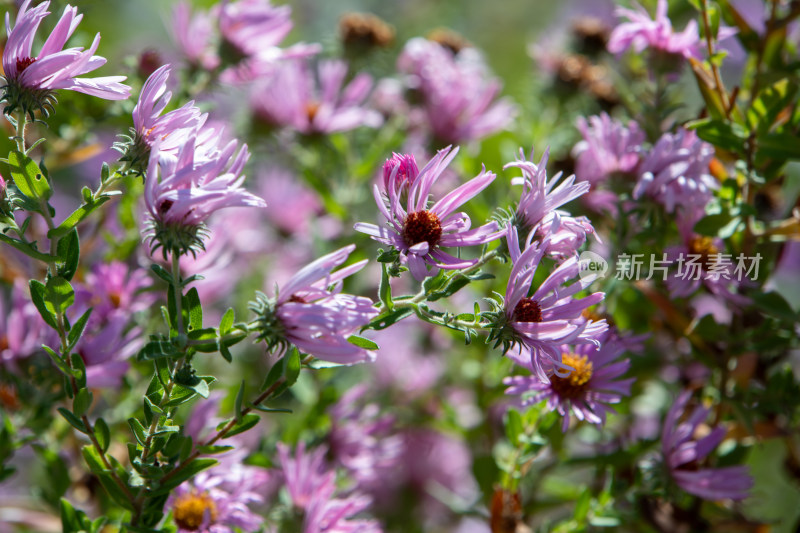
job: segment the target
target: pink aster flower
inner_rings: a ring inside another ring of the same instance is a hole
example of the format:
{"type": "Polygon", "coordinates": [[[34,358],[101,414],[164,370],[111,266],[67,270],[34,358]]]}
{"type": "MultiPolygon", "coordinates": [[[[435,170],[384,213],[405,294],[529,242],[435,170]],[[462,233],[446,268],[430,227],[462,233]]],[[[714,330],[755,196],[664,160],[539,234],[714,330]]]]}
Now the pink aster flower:
{"type": "Polygon", "coordinates": [[[181,0],[174,8],[171,27],[173,36],[181,51],[192,65],[208,70],[213,70],[219,66],[220,60],[212,44],[215,31],[215,15],[209,12],[200,12],[192,13],[190,3],[181,0]]]}
{"type": "MultiPolygon", "coordinates": [[[[124,100],[130,96],[130,87],[121,84],[127,77],[116,76],[93,78],[81,78],[77,77],[99,68],[106,62],[105,58],[93,55],[99,46],[100,34],[96,35],[89,49],[85,51],[80,47],[62,49],[76,29],[83,16],[77,13],[77,8],[67,5],[60,19],[40,50],[38,55],[33,56],[32,47],[36,32],[40,24],[49,14],[49,0],[29,9],[32,0],[27,0],[22,4],[13,29],[10,20],[10,13],[6,13],[5,21],[8,38],[3,51],[3,64],[6,98],[24,98],[24,92],[49,91],[61,89],[72,90],[110,100],[124,100]]],[[[32,113],[36,107],[30,107],[29,102],[18,102],[26,113],[32,113]]]]}
{"type": "Polygon", "coordinates": [[[354,229],[369,235],[375,240],[392,246],[401,252],[401,260],[406,262],[412,274],[417,280],[436,275],[440,269],[463,269],[473,265],[478,261],[459,258],[442,251],[442,247],[460,247],[487,243],[500,237],[496,221],[471,230],[471,219],[463,212],[454,212],[458,207],[484,190],[495,179],[496,175],[483,169],[479,175],[449,193],[429,207],[430,189],[458,152],[458,148],[452,150],[448,147],[440,151],[419,173],[409,185],[400,174],[401,165],[390,175],[387,206],[378,186],[374,186],[374,196],[379,209],[388,222],[388,228],[366,223],[357,223],[354,229]]]}
{"type": "Polygon", "coordinates": [[[398,70],[409,76],[408,84],[420,92],[430,128],[437,139],[444,143],[460,143],[478,140],[507,127],[516,115],[516,107],[507,99],[497,99],[502,86],[497,79],[491,77],[479,53],[474,48],[466,48],[455,54],[437,43],[421,38],[413,38],[406,44],[398,60],[398,70]]]}
{"type": "Polygon", "coordinates": [[[345,497],[336,497],[336,473],[325,465],[326,449],[321,446],[307,453],[305,444],[302,442],[298,445],[293,458],[287,445],[278,442],[278,457],[286,489],[294,507],[304,512],[302,533],[340,532],[345,533],[378,533],[382,531],[378,523],[372,520],[351,518],[367,509],[371,503],[371,498],[357,493],[352,493],[345,497]]]}
{"type": "Polygon", "coordinates": [[[244,177],[242,173],[249,155],[246,144],[236,153],[237,141],[232,141],[220,150],[208,152],[209,146],[202,150],[196,149],[196,139],[192,137],[178,149],[177,158],[160,150],[160,141],[155,144],[149,161],[145,189],[145,202],[153,221],[153,227],[147,232],[154,247],[163,246],[165,255],[169,248],[182,254],[197,246],[196,235],[192,234],[188,242],[177,242],[179,238],[165,234],[164,231],[174,232],[177,228],[195,232],[214,212],[224,208],[240,206],[265,207],[266,203],[260,198],[250,193],[241,187],[244,177]]]}
{"type": "Polygon", "coordinates": [[[675,266],[665,281],[673,297],[682,298],[689,297],[702,288],[706,289],[712,294],[735,306],[745,306],[751,303],[750,299],[739,293],[739,288],[745,286],[749,281],[747,275],[751,265],[751,261],[740,262],[733,254],[725,253],[725,242],[720,238],[695,234],[693,228],[696,218],[683,217],[678,219],[677,224],[682,243],[665,249],[666,259],[670,264],[675,266]]]}
{"type": "Polygon", "coordinates": [[[347,131],[362,126],[376,128],[383,122],[379,112],[363,107],[372,87],[372,77],[365,73],[357,74],[350,83],[344,86],[348,68],[344,61],[334,60],[320,61],[315,73],[305,60],[284,61],[276,67],[274,73],[266,77],[262,83],[256,85],[252,92],[252,105],[256,114],[265,121],[275,126],[288,127],[305,134],[347,131]],[[318,74],[318,83],[314,80],[318,74]]]}
{"type": "Polygon", "coordinates": [[[549,245],[548,237],[541,243],[529,242],[525,250],[521,252],[516,229],[512,226],[508,229],[507,238],[512,265],[501,316],[491,338],[502,344],[506,353],[512,345],[524,345],[530,352],[530,362],[521,361],[542,383],[548,383],[550,374],[554,372],[560,377],[572,371],[571,367],[562,362],[562,345],[591,343],[599,346],[600,335],[608,328],[605,320],[595,321],[587,320],[581,316],[585,309],[602,301],[605,295],[599,291],[582,298],[572,298],[575,294],[587,288],[596,278],[594,274],[582,277],[567,286],[568,281],[577,277],[579,272],[578,258],[574,256],[562,262],[530,296],[535,273],[549,245]]]}
{"type": "Polygon", "coordinates": [[[690,21],[682,32],[678,33],[673,30],[671,22],[667,14],[668,5],[667,0],[658,0],[655,18],[651,19],[646,10],[637,4],[635,10],[619,7],[616,12],[618,16],[627,18],[628,22],[620,23],[612,32],[608,41],[607,47],[610,53],[621,53],[630,48],[637,52],[642,52],[645,48],[649,48],[689,58],[699,58],[700,42],[697,24],[694,20],[690,21]]]}
{"type": "Polygon", "coordinates": [[[605,112],[600,115],[590,116],[588,120],[580,116],[577,121],[577,127],[582,136],[582,140],[575,145],[571,154],[576,158],[576,173],[582,180],[586,180],[595,185],[608,179],[618,173],[628,174],[634,171],[640,159],[645,136],[636,122],[630,120],[627,126],[612,118],[605,112]]]}
{"type": "Polygon", "coordinates": [[[514,216],[514,225],[520,231],[536,233],[539,240],[551,234],[547,253],[555,257],[564,257],[575,254],[577,248],[585,242],[587,233],[595,234],[594,229],[586,217],[575,218],[557,208],[579,197],[589,191],[590,185],[586,180],[576,183],[574,175],[561,180],[561,172],[548,179],[546,168],[549,156],[549,147],[543,154],[538,164],[527,160],[521,149],[518,159],[505,165],[504,169],[519,168],[523,175],[512,180],[512,185],[522,185],[523,189],[514,216]]]}
{"type": "MultiPolygon", "coordinates": [[[[160,152],[175,155],[180,147],[187,142],[190,136],[196,135],[207,119],[207,114],[202,114],[192,101],[177,109],[161,115],[172,97],[172,93],[167,90],[167,81],[171,73],[171,65],[164,65],[155,71],[147,80],[142,88],[138,101],[132,113],[134,128],[134,143],[146,146],[148,150],[158,139],[160,152]]],[[[214,130],[210,128],[200,130],[202,140],[214,134],[214,130]]]]}
{"type": "Polygon", "coordinates": [[[631,386],[635,378],[619,379],[631,367],[628,359],[618,360],[627,349],[627,344],[614,336],[608,331],[597,339],[603,344],[600,348],[591,344],[585,344],[573,347],[562,346],[562,363],[572,369],[568,375],[560,376],[554,372],[550,373],[547,383],[534,376],[516,376],[505,378],[503,383],[509,386],[506,390],[506,394],[523,396],[520,403],[524,406],[532,405],[547,399],[547,409],[556,411],[563,417],[562,430],[566,431],[569,425],[569,413],[571,412],[579,419],[599,426],[605,423],[607,413],[614,410],[609,405],[619,403],[623,396],[629,396],[631,386]]]}
{"type": "Polygon", "coordinates": [[[52,336],[49,329],[41,318],[30,298],[28,289],[22,280],[16,280],[11,293],[11,305],[9,309],[5,304],[2,293],[0,293],[0,362],[3,366],[15,360],[24,358],[41,351],[42,344],[48,344],[48,338],[52,336]]]}
{"type": "Polygon", "coordinates": [[[265,340],[270,350],[277,348],[283,352],[290,342],[303,352],[323,360],[341,364],[351,364],[371,360],[373,356],[367,351],[349,342],[347,338],[371,321],[377,314],[372,301],[368,298],[341,293],[343,279],[360,270],[366,265],[367,259],[333,272],[333,269],[343,264],[356,246],[349,245],[316,260],[302,268],[286,283],[276,290],[276,297],[270,300],[260,292],[252,308],[259,316],[261,323],[261,339],[265,340]]]}
{"type": "Polygon", "coordinates": [[[329,411],[332,419],[332,426],[330,434],[331,450],[337,462],[345,468],[356,482],[359,489],[372,495],[384,488],[384,480],[398,468],[403,450],[403,442],[401,437],[395,433],[395,417],[381,413],[378,404],[365,402],[365,396],[368,390],[365,383],[348,390],[329,411]]]}
{"type": "Polygon", "coordinates": [[[713,146],[700,140],[695,132],[681,128],[675,133],[664,133],[647,154],[638,169],[639,178],[633,192],[635,200],[647,195],[663,205],[667,212],[673,213],[680,208],[688,217],[696,217],[695,221],[703,215],[705,206],[719,187],[719,183],[710,173],[709,166],[715,154],[713,146]]]}
{"type": "Polygon", "coordinates": [[[131,269],[125,264],[118,261],[113,261],[107,264],[97,263],[86,276],[85,282],[76,289],[75,302],[76,308],[93,308],[92,318],[103,319],[114,313],[119,313],[128,317],[132,314],[149,308],[155,300],[155,295],[144,291],[151,285],[151,278],[145,270],[139,268],[131,269]]]}
{"type": "Polygon", "coordinates": [[[712,411],[708,408],[698,406],[681,421],[691,397],[691,391],[684,391],[673,404],[665,418],[662,434],[662,452],[673,480],[685,491],[708,500],[730,499],[739,500],[747,498],[754,481],[747,466],[734,466],[719,468],[697,468],[724,439],[727,431],[722,427],[716,427],[702,437],[697,437],[698,430],[712,411]]]}
{"type": "Polygon", "coordinates": [[[178,528],[179,533],[233,533],[239,531],[250,533],[262,530],[264,519],[257,513],[252,511],[249,506],[264,503],[263,492],[269,481],[269,474],[261,468],[234,463],[199,473],[192,481],[183,483],[172,493],[165,506],[165,511],[171,511],[173,520],[178,528]]]}

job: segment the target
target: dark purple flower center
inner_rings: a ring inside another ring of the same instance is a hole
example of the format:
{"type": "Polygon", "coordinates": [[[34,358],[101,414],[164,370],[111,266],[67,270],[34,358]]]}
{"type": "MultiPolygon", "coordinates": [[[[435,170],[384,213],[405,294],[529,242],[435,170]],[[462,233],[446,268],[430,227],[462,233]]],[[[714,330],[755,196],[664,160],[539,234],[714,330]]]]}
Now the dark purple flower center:
{"type": "Polygon", "coordinates": [[[301,303],[303,304],[308,303],[305,299],[295,294],[292,294],[288,300],[288,302],[301,303]]]}
{"type": "Polygon", "coordinates": [[[550,384],[551,388],[560,398],[573,400],[582,397],[589,387],[589,382],[593,373],[593,364],[589,361],[587,356],[582,356],[572,353],[562,355],[562,362],[567,365],[575,369],[567,377],[560,377],[554,374],[550,378],[550,384]]]}
{"type": "Polygon", "coordinates": [[[521,299],[514,309],[513,315],[513,319],[518,322],[542,322],[542,311],[538,302],[531,298],[526,297],[521,299]]]}
{"type": "Polygon", "coordinates": [[[17,73],[20,74],[27,68],[36,61],[36,58],[26,57],[24,58],[18,58],[16,61],[16,65],[17,73]]]}
{"type": "Polygon", "coordinates": [[[407,246],[411,247],[422,242],[427,242],[431,249],[435,247],[441,239],[442,233],[442,227],[438,216],[433,212],[426,210],[413,212],[408,214],[405,220],[402,235],[403,239],[407,246]]]}
{"type": "Polygon", "coordinates": [[[194,490],[192,492],[180,495],[175,500],[173,507],[173,514],[175,523],[182,529],[192,531],[198,531],[202,526],[206,516],[208,514],[209,522],[213,524],[217,518],[217,510],[214,502],[207,492],[199,493],[194,490]]]}
{"type": "Polygon", "coordinates": [[[171,207],[171,206],[175,203],[171,200],[168,199],[163,201],[159,204],[159,211],[161,214],[165,214],[171,207]]]}

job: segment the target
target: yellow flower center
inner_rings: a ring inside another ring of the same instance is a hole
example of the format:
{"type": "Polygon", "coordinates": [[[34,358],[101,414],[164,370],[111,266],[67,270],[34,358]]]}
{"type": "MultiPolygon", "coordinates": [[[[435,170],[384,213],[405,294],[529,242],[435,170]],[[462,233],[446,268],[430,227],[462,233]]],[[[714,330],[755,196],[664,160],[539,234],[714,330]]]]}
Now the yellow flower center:
{"type": "Polygon", "coordinates": [[[709,269],[716,261],[715,257],[719,252],[718,248],[714,245],[712,238],[707,236],[694,236],[690,241],[688,246],[690,254],[702,256],[700,262],[703,266],[704,269],[709,269]]]}
{"type": "Polygon", "coordinates": [[[554,374],[550,377],[551,388],[562,398],[573,399],[581,397],[587,389],[588,385],[593,373],[593,364],[589,361],[587,356],[582,356],[572,353],[564,353],[562,356],[562,363],[575,369],[567,377],[560,377],[554,374]]]}
{"type": "Polygon", "coordinates": [[[173,514],[175,523],[182,529],[193,531],[198,531],[202,525],[207,515],[210,523],[216,522],[217,514],[217,510],[213,500],[207,492],[199,493],[193,490],[192,492],[180,495],[176,499],[173,506],[173,514]]]}

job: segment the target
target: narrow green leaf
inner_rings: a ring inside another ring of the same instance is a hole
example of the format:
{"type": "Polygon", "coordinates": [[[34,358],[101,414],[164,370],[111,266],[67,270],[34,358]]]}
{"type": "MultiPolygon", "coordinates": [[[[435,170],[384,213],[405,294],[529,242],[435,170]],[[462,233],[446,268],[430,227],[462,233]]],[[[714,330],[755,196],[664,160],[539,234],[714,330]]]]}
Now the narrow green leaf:
{"type": "Polygon", "coordinates": [[[397,308],[392,311],[387,312],[380,315],[374,319],[366,326],[362,329],[368,329],[381,330],[391,326],[396,323],[414,314],[414,309],[407,307],[397,308]]]}
{"type": "Polygon", "coordinates": [[[83,433],[87,433],[87,430],[81,419],[79,418],[69,410],[59,406],[58,411],[74,428],[83,433]]]}
{"type": "Polygon", "coordinates": [[[235,408],[234,412],[236,421],[241,421],[242,406],[245,390],[245,382],[243,379],[236,397],[235,402],[235,408]]]}
{"type": "Polygon", "coordinates": [[[46,288],[46,295],[45,302],[49,310],[53,313],[60,313],[63,315],[66,311],[74,302],[74,291],[70,283],[64,277],[56,276],[51,278],[47,281],[46,288]]]}
{"type": "Polygon", "coordinates": [[[68,338],[68,349],[71,350],[76,346],[85,328],[89,318],[94,308],[90,308],[82,314],[69,331],[68,338]]]}
{"type": "Polygon", "coordinates": [[[153,491],[152,496],[156,496],[169,493],[173,489],[185,481],[193,477],[200,472],[217,464],[217,460],[209,458],[198,458],[180,468],[177,472],[168,479],[163,482],[159,489],[153,491]]]}
{"type": "Polygon", "coordinates": [[[147,437],[147,432],[146,430],[139,420],[134,417],[128,418],[128,422],[139,444],[144,445],[147,437]]]}
{"type": "Polygon", "coordinates": [[[58,274],[68,281],[71,280],[78,268],[80,252],[80,244],[77,229],[73,228],[72,230],[58,240],[57,249],[57,254],[60,260],[57,270],[58,274]]]}
{"type": "Polygon", "coordinates": [[[351,335],[347,340],[352,344],[364,349],[369,350],[375,350],[379,349],[379,345],[373,341],[369,339],[359,336],[355,335],[351,335]]]}
{"type": "Polygon", "coordinates": [[[77,393],[73,401],[73,412],[77,417],[81,417],[87,412],[93,401],[93,393],[87,388],[81,388],[77,393]]]}
{"type": "Polygon", "coordinates": [[[235,319],[234,312],[233,308],[229,308],[222,317],[219,328],[219,335],[224,336],[232,329],[235,319]]]}
{"type": "Polygon", "coordinates": [[[174,283],[173,281],[171,273],[159,265],[157,264],[151,264],[151,270],[160,278],[170,284],[174,283]]]}
{"type": "Polygon", "coordinates": [[[292,348],[284,357],[284,376],[286,381],[285,384],[288,387],[292,386],[297,380],[301,369],[301,363],[299,351],[295,348],[292,348]]]}
{"type": "Polygon", "coordinates": [[[14,150],[9,154],[8,163],[12,178],[22,194],[30,198],[47,201],[53,193],[49,183],[37,164],[30,158],[21,152],[14,150]]]}
{"type": "Polygon", "coordinates": [[[43,320],[52,328],[57,330],[58,326],[56,322],[56,318],[52,312],[48,308],[45,302],[47,291],[46,286],[37,280],[30,280],[29,285],[32,302],[33,302],[43,320]]]}
{"type": "Polygon", "coordinates": [[[184,303],[189,315],[189,328],[192,330],[198,330],[202,329],[202,325],[203,317],[202,308],[197,289],[193,287],[187,293],[184,298],[184,303]]]}
{"type": "MultiPolygon", "coordinates": [[[[227,432],[224,438],[228,438],[246,431],[252,428],[259,422],[260,418],[258,415],[251,413],[246,415],[232,427],[230,431],[227,432]]],[[[217,426],[217,431],[218,431],[225,427],[230,421],[224,421],[217,426]]]]}
{"type": "Polygon", "coordinates": [[[110,430],[107,424],[103,418],[98,418],[94,424],[94,428],[95,436],[103,452],[107,451],[110,445],[111,441],[110,430]]]}
{"type": "Polygon", "coordinates": [[[96,200],[82,205],[74,211],[58,226],[48,231],[48,238],[57,239],[66,235],[72,231],[76,231],[77,226],[94,211],[111,199],[111,196],[103,195],[96,200]]]}

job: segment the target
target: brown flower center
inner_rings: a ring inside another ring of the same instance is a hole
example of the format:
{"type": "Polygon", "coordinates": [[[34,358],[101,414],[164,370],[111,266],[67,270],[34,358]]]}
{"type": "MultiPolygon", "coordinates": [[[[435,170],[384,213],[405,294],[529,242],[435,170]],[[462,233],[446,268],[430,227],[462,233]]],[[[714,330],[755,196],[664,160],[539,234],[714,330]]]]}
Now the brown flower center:
{"type": "Polygon", "coordinates": [[[9,346],[8,340],[6,335],[0,335],[0,351],[6,350],[9,346]]]}
{"type": "Polygon", "coordinates": [[[572,353],[562,354],[562,363],[575,369],[567,377],[560,377],[554,374],[550,378],[551,387],[561,398],[574,399],[581,397],[585,392],[593,373],[593,364],[589,361],[587,356],[582,356],[572,353]]]}
{"type": "Polygon", "coordinates": [[[713,243],[713,238],[706,236],[694,236],[690,241],[688,246],[690,254],[702,256],[700,261],[704,269],[709,269],[716,261],[716,256],[719,252],[718,248],[713,243]]]}
{"type": "Polygon", "coordinates": [[[526,297],[521,299],[514,309],[513,315],[513,319],[518,322],[542,322],[542,311],[538,302],[531,298],[526,297]]]}
{"type": "Polygon", "coordinates": [[[375,15],[364,13],[347,13],[340,18],[339,25],[339,29],[342,41],[346,45],[351,45],[370,47],[386,47],[392,44],[394,37],[394,28],[375,15]]]}
{"type": "Polygon", "coordinates": [[[302,303],[303,304],[308,303],[305,299],[295,294],[292,294],[288,300],[290,302],[298,303],[302,303]]]}
{"type": "Polygon", "coordinates": [[[320,103],[315,101],[310,102],[306,103],[305,108],[306,114],[308,118],[309,122],[313,122],[314,119],[318,112],[320,107],[320,103]]]}
{"type": "Polygon", "coordinates": [[[471,45],[468,40],[458,33],[450,29],[441,27],[433,30],[428,34],[427,39],[437,43],[446,48],[455,55],[465,48],[469,48],[471,45]]]}
{"type": "MultiPolygon", "coordinates": [[[[6,411],[14,411],[18,410],[20,406],[19,397],[16,389],[13,384],[0,384],[0,404],[6,411]]],[[[0,338],[0,342],[4,339],[0,338]]]]}
{"type": "Polygon", "coordinates": [[[27,57],[25,58],[20,58],[16,60],[17,73],[20,74],[27,68],[36,61],[36,58],[27,57]]]}
{"type": "Polygon", "coordinates": [[[411,247],[422,242],[427,242],[431,249],[437,245],[441,238],[442,234],[442,227],[438,216],[433,212],[426,210],[413,212],[408,214],[405,220],[402,236],[407,246],[411,247]]]}
{"type": "Polygon", "coordinates": [[[162,215],[163,214],[167,213],[174,203],[172,200],[167,199],[162,201],[159,205],[159,211],[162,215]]]}
{"type": "Polygon", "coordinates": [[[173,514],[175,523],[182,529],[193,531],[198,531],[203,524],[207,512],[211,523],[215,522],[217,515],[216,505],[207,492],[199,493],[193,490],[192,492],[177,497],[173,505],[173,514]]]}

